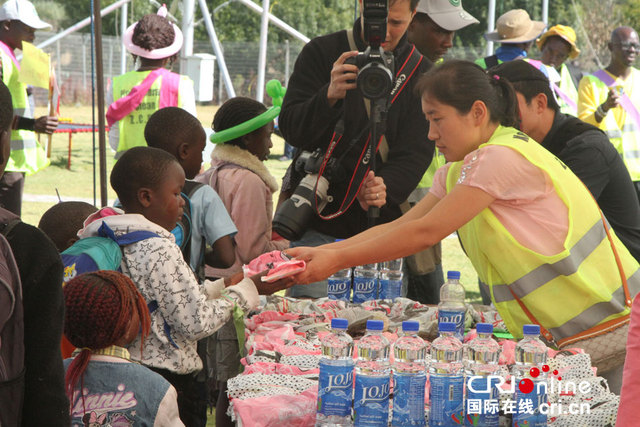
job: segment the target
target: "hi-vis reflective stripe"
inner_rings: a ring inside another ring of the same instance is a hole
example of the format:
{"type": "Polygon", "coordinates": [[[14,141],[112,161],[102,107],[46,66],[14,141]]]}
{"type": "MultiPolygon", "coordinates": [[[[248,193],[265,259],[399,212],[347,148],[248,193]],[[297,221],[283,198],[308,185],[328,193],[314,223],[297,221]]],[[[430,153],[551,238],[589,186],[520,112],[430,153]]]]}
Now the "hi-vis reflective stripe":
{"type": "Polygon", "coordinates": [[[606,130],[605,132],[609,139],[617,139],[622,138],[622,131],[616,129],[614,130],[606,130]]]}
{"type": "Polygon", "coordinates": [[[16,116],[25,117],[26,109],[27,108],[14,108],[13,111],[14,116],[16,116]]]}
{"type": "Polygon", "coordinates": [[[602,224],[599,220],[570,250],[570,254],[566,257],[552,264],[545,263],[541,265],[515,281],[509,285],[503,284],[493,285],[493,295],[496,303],[516,300],[511,291],[521,299],[550,281],[561,275],[567,276],[575,274],[582,262],[594,251],[607,236],[602,224]]]}
{"type": "MultiPolygon", "coordinates": [[[[595,326],[603,320],[613,314],[622,312],[625,308],[625,300],[624,287],[621,286],[613,293],[611,301],[603,301],[593,305],[559,327],[549,329],[549,332],[555,337],[562,339],[579,333],[595,326]]],[[[627,280],[629,289],[631,295],[635,295],[640,288],[640,268],[627,280]]]]}
{"type": "Polygon", "coordinates": [[[640,150],[625,150],[624,153],[624,158],[627,159],[640,159],[640,150]]]}
{"type": "Polygon", "coordinates": [[[12,151],[16,150],[17,151],[26,149],[30,149],[37,148],[38,146],[36,139],[30,138],[24,138],[26,139],[18,140],[11,140],[10,147],[12,151]]]}

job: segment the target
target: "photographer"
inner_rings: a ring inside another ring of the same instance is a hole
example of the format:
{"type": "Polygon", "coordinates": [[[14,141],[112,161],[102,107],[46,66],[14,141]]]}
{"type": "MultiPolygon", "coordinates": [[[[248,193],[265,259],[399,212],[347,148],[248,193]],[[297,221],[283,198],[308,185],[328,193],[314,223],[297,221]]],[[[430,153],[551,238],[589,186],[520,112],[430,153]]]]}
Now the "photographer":
{"type": "MultiPolygon", "coordinates": [[[[381,45],[384,50],[393,53],[394,65],[393,100],[386,115],[386,127],[384,131],[388,153],[383,160],[379,151],[376,157],[376,171],[353,181],[354,172],[360,165],[369,136],[370,121],[363,97],[356,84],[358,67],[346,61],[366,49],[368,42],[363,36],[365,23],[362,18],[364,0],[360,0],[361,18],[354,23],[353,30],[345,30],[311,40],[298,56],[282,107],[278,123],[284,138],[292,145],[298,148],[297,152],[320,150],[325,153],[336,130],[341,130],[343,135],[332,151],[331,159],[339,159],[339,178],[331,177],[329,181],[328,194],[331,199],[322,213],[328,215],[346,209],[342,215],[326,220],[315,214],[305,226],[303,238],[291,245],[314,246],[355,235],[367,228],[367,209],[371,206],[381,207],[378,223],[386,223],[401,216],[400,206],[416,186],[433,157],[434,144],[427,140],[428,125],[421,111],[420,98],[413,92],[418,77],[432,65],[426,58],[421,58],[413,46],[407,42],[406,31],[414,15],[418,0],[390,0],[386,35],[381,45]],[[357,199],[347,208],[343,204],[349,189],[358,188],[357,199]],[[352,33],[356,50],[351,48],[348,33],[352,33]],[[341,118],[345,129],[335,129],[341,118]],[[410,64],[416,56],[420,59],[413,68],[410,64]]],[[[283,194],[292,194],[305,174],[294,170],[295,158],[283,182],[283,194]]],[[[325,284],[291,288],[290,296],[327,296],[326,281],[325,284]]]]}

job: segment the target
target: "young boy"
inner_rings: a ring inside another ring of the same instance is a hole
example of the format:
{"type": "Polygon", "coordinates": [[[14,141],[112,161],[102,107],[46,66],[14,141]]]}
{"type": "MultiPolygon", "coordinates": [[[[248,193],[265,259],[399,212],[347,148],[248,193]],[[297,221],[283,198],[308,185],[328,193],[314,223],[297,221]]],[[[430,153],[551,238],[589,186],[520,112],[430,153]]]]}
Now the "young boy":
{"type": "Polygon", "coordinates": [[[206,135],[198,119],[182,108],[168,107],[156,111],[149,119],[145,127],[144,134],[148,146],[161,149],[174,156],[183,169],[187,180],[183,189],[183,197],[186,203],[190,203],[191,245],[181,245],[191,267],[201,279],[204,278],[204,264],[219,268],[228,268],[235,263],[235,254],[232,237],[238,232],[218,194],[209,186],[190,181],[201,171],[202,155],[206,142],[206,135]],[[212,250],[204,252],[206,245],[210,245],[212,250]]]}
{"type": "Polygon", "coordinates": [[[210,335],[230,319],[234,306],[238,306],[246,312],[256,308],[259,302],[257,290],[252,279],[243,279],[237,284],[226,288],[223,279],[214,282],[206,281],[200,286],[190,268],[185,262],[171,232],[182,216],[185,203],[181,193],[185,178],[184,170],[173,156],[159,149],[148,147],[134,147],[123,154],[112,170],[110,181],[124,209],[104,208],[88,218],[78,237],[83,238],[98,235],[99,230],[108,227],[117,235],[144,230],[158,235],[123,247],[122,272],[131,278],[145,299],[151,311],[151,332],[144,343],[144,353],[141,354],[140,334],[128,347],[132,359],[144,364],[164,376],[177,390],[181,420],[187,425],[193,425],[192,418],[199,418],[201,414],[193,414],[192,402],[198,399],[194,392],[195,373],[202,369],[202,363],[196,352],[196,341],[210,335]]]}
{"type": "Polygon", "coordinates": [[[57,203],[46,211],[40,219],[38,226],[52,241],[56,246],[59,252],[62,252],[71,246],[74,242],[78,240],[77,233],[83,226],[84,220],[90,215],[96,212],[97,208],[89,203],[78,201],[67,201],[57,203]]]}

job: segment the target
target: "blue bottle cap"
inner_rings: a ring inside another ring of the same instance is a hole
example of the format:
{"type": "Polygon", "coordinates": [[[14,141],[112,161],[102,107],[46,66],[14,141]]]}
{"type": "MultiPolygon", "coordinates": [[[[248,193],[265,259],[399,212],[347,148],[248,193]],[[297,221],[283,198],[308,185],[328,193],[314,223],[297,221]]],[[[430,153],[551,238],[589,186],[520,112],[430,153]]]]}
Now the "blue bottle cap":
{"type": "Polygon", "coordinates": [[[384,322],[380,320],[368,320],[366,325],[366,329],[368,330],[377,331],[382,331],[384,327],[384,322]]]}
{"type": "Polygon", "coordinates": [[[477,333],[486,333],[491,334],[493,331],[493,325],[489,323],[479,323],[476,325],[476,329],[477,333]]]}
{"type": "Polygon", "coordinates": [[[346,239],[337,239],[339,238],[335,239],[335,242],[339,242],[344,240],[346,239]]]}
{"type": "Polygon", "coordinates": [[[402,324],[402,330],[405,332],[415,332],[419,330],[419,322],[415,321],[403,321],[402,324]]]}
{"type": "Polygon", "coordinates": [[[331,321],[331,328],[338,329],[344,329],[346,330],[348,326],[348,320],[343,318],[333,318],[331,321]]]}
{"type": "Polygon", "coordinates": [[[538,325],[526,324],[528,325],[523,325],[523,334],[526,335],[536,335],[536,336],[540,335],[540,326],[538,325]]]}
{"type": "Polygon", "coordinates": [[[458,271],[448,271],[447,274],[447,279],[455,280],[459,280],[460,278],[460,272],[458,271]]]}
{"type": "Polygon", "coordinates": [[[455,332],[456,330],[456,325],[455,323],[447,322],[443,322],[439,323],[439,332],[455,332]]]}

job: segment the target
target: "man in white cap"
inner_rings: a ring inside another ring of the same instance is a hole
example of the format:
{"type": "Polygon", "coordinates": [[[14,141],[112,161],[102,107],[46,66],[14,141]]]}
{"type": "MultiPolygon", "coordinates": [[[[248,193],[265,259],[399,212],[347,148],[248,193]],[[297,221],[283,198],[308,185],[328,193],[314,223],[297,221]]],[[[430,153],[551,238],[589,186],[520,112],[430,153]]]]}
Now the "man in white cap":
{"type": "Polygon", "coordinates": [[[34,132],[52,134],[55,130],[58,123],[57,118],[52,116],[44,116],[34,119],[34,113],[28,101],[27,89],[25,84],[19,81],[19,72],[20,66],[14,54],[15,49],[22,49],[22,41],[33,42],[36,30],[52,27],[40,19],[33,4],[26,0],[8,0],[0,8],[0,71],[2,80],[8,87],[12,95],[15,116],[11,138],[11,157],[7,165],[5,174],[0,181],[0,206],[18,215],[21,214],[22,195],[25,175],[30,175],[49,165],[45,150],[38,142],[34,132]]]}
{"type": "Polygon", "coordinates": [[[408,40],[416,46],[420,53],[435,63],[441,61],[443,57],[452,46],[455,32],[470,25],[479,23],[479,21],[463,9],[461,0],[420,0],[417,7],[416,12],[408,29],[408,40]]]}
{"type": "MultiPolygon", "coordinates": [[[[460,0],[420,0],[416,9],[416,13],[409,26],[407,34],[409,42],[413,43],[423,56],[435,63],[441,62],[443,57],[452,46],[455,32],[470,25],[480,23],[477,19],[464,10],[460,0]]],[[[440,300],[439,296],[440,288],[444,283],[444,279],[441,262],[441,246],[440,243],[415,255],[406,258],[408,284],[407,297],[425,304],[437,304],[440,300]]],[[[408,200],[412,205],[418,202],[429,192],[435,172],[444,162],[443,157],[436,152],[430,165],[416,188],[410,195],[408,200]]]]}
{"type": "Polygon", "coordinates": [[[507,61],[526,58],[527,53],[533,42],[543,31],[545,27],[545,23],[540,21],[533,21],[525,10],[521,9],[513,9],[500,16],[496,22],[496,30],[485,34],[486,41],[496,42],[500,42],[501,46],[496,50],[495,54],[475,61],[477,64],[486,69],[507,61]]]}

